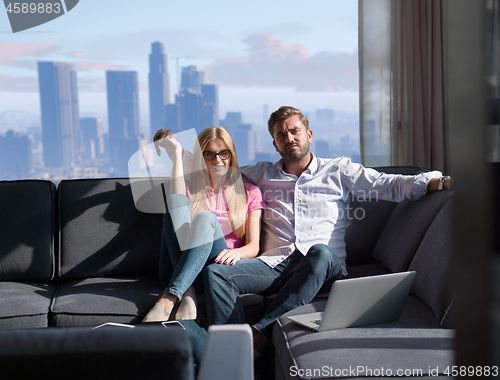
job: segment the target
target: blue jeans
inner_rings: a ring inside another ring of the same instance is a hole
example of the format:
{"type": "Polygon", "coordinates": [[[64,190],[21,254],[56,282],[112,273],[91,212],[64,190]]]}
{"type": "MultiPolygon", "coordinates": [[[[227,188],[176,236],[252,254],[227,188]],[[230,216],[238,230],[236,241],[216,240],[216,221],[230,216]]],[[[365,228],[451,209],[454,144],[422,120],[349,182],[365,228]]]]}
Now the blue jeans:
{"type": "Polygon", "coordinates": [[[201,273],[205,266],[212,263],[217,256],[223,249],[227,249],[227,245],[217,218],[212,212],[206,211],[197,214],[191,222],[191,205],[189,199],[183,194],[171,194],[167,200],[167,213],[164,214],[159,268],[159,275],[162,285],[166,287],[165,291],[176,296],[180,300],[188,288],[194,283],[197,293],[203,293],[203,283],[201,273]]]}
{"type": "Polygon", "coordinates": [[[310,248],[306,256],[296,251],[284,261],[272,269],[259,258],[239,260],[234,266],[210,265],[205,268],[204,273],[205,292],[207,312],[210,324],[245,323],[244,309],[239,294],[254,293],[266,295],[277,293],[276,297],[263,317],[254,327],[268,337],[270,327],[280,316],[289,311],[310,302],[320,290],[328,291],[334,281],[342,277],[342,266],[340,260],[331,248],[322,244],[317,244],[310,248]]]}
{"type": "Polygon", "coordinates": [[[202,327],[194,320],[182,320],[178,321],[186,330],[190,339],[192,346],[196,364],[200,365],[204,349],[207,337],[207,331],[202,327]]]}

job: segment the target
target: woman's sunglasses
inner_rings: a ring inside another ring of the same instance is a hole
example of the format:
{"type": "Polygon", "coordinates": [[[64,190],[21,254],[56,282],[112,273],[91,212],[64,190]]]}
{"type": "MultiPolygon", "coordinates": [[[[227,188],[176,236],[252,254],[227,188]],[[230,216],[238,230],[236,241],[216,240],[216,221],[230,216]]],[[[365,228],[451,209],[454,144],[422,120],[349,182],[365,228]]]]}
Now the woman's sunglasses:
{"type": "Polygon", "coordinates": [[[221,160],[226,160],[230,158],[231,158],[231,151],[227,150],[223,150],[219,152],[205,151],[203,152],[203,156],[205,160],[210,161],[214,160],[217,157],[215,156],[219,156],[221,160]]]}

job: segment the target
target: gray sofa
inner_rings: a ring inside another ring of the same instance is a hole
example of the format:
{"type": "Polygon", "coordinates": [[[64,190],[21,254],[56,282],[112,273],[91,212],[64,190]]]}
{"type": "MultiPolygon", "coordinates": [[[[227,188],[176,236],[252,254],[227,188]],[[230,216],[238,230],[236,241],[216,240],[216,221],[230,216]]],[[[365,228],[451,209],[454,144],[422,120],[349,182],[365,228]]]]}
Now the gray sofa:
{"type": "Polygon", "coordinates": [[[238,378],[249,380],[253,378],[253,350],[249,326],[224,326],[200,335],[207,343],[203,362],[195,367],[195,362],[202,356],[191,343],[193,335],[201,334],[186,321],[184,329],[168,328],[158,325],[141,325],[131,328],[109,326],[93,329],[99,325],[109,322],[137,325],[163,291],[157,276],[162,219],[160,214],[142,213],[136,210],[128,178],[86,180],[62,181],[57,188],[50,180],[0,181],[0,286],[0,365],[3,378],[76,379],[100,378],[111,379],[154,379],[193,380],[198,371],[197,380],[231,379],[238,378]],[[222,342],[238,342],[238,350],[222,342]]]}
{"type": "MultiPolygon", "coordinates": [[[[86,337],[93,326],[108,322],[138,324],[155,302],[162,290],[157,271],[159,258],[162,215],[158,213],[146,213],[137,211],[129,179],[63,180],[57,187],[47,180],[0,181],[0,238],[3,243],[0,247],[0,328],[4,334],[28,334],[28,341],[43,333],[57,340],[54,335],[44,331],[74,330],[86,337]]],[[[451,252],[451,191],[430,194],[416,202],[391,203],[382,201],[352,202],[352,210],[363,209],[363,217],[353,219],[346,232],[349,272],[352,277],[414,269],[418,275],[400,321],[390,324],[322,333],[310,332],[292,323],[284,315],[274,326],[272,341],[273,347],[262,360],[275,362],[275,375],[269,371],[259,374],[262,378],[364,378],[360,373],[336,376],[335,370],[361,365],[369,369],[423,369],[424,373],[439,366],[440,375],[453,361],[452,298],[447,290],[451,252]],[[325,366],[334,370],[327,375],[303,371],[319,369],[325,366]]],[[[259,319],[268,301],[260,295],[243,295],[248,323],[253,323],[259,319]]],[[[289,313],[298,313],[324,308],[325,298],[320,296],[310,304],[289,313]]],[[[396,168],[382,168],[381,170],[414,174],[419,168],[396,168]]],[[[4,355],[0,346],[0,358],[4,355]]]]}
{"type": "Polygon", "coordinates": [[[96,326],[109,321],[134,324],[139,322],[155,302],[161,291],[157,270],[159,254],[161,227],[161,215],[141,213],[135,209],[128,179],[88,180],[61,181],[57,189],[52,182],[32,180],[0,182],[0,223],[3,227],[0,233],[1,242],[5,242],[0,248],[0,328],[15,328],[96,326]]]}
{"type": "MultiPolygon", "coordinates": [[[[346,230],[347,268],[351,277],[355,277],[411,270],[416,271],[416,277],[399,321],[369,326],[317,333],[308,330],[290,321],[286,316],[324,310],[326,299],[320,294],[312,303],[296,309],[281,317],[274,326],[272,339],[275,347],[275,365],[276,379],[338,379],[343,378],[362,379],[372,377],[449,378],[446,374],[454,363],[454,330],[453,295],[449,288],[452,252],[452,191],[433,192],[415,202],[405,201],[399,204],[383,201],[355,201],[351,203],[352,215],[358,209],[357,215],[362,217],[352,219],[346,230]]],[[[412,174],[418,172],[418,168],[377,168],[385,172],[412,174]]]]}

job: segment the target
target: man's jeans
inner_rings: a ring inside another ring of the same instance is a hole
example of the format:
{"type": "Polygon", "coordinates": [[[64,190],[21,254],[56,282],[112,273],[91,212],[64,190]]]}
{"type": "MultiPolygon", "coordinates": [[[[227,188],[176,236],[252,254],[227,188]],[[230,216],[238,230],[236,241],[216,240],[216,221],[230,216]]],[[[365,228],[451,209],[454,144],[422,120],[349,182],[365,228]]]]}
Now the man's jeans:
{"type": "Polygon", "coordinates": [[[306,256],[302,255],[299,251],[295,251],[291,256],[274,268],[271,268],[261,260],[257,258],[238,261],[234,266],[210,265],[205,268],[204,273],[205,292],[207,312],[210,324],[245,323],[244,309],[239,294],[254,293],[266,295],[277,293],[276,297],[263,317],[254,327],[266,335],[273,322],[286,312],[310,302],[320,290],[328,291],[334,281],[342,277],[342,266],[340,260],[331,248],[322,244],[317,244],[310,248],[306,256]]]}
{"type": "Polygon", "coordinates": [[[206,265],[214,263],[214,260],[223,249],[227,249],[227,245],[217,218],[212,212],[206,211],[197,214],[191,223],[191,207],[189,199],[183,194],[172,194],[167,201],[167,208],[168,212],[164,214],[159,269],[159,275],[162,285],[166,287],[165,291],[174,295],[180,300],[188,288],[194,283],[197,293],[203,293],[203,286],[202,275],[198,276],[206,265]]]}

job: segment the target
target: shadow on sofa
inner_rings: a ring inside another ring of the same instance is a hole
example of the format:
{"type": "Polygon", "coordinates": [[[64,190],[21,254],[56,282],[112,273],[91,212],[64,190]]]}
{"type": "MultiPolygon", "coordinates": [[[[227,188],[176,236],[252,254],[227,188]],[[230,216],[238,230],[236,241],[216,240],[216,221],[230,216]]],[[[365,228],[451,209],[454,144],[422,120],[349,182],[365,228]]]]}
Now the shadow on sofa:
{"type": "MultiPolygon", "coordinates": [[[[92,327],[108,322],[138,324],[156,301],[163,289],[158,278],[158,267],[162,221],[161,215],[136,211],[128,179],[97,179],[89,180],[62,181],[57,189],[52,182],[42,180],[0,181],[0,225],[0,236],[5,243],[0,246],[0,363],[3,378],[75,379],[102,378],[111,379],[136,378],[195,379],[194,360],[200,356],[190,343],[191,330],[173,331],[162,327],[141,325],[133,329],[100,329],[93,331],[92,327]]],[[[253,378],[253,354],[251,332],[248,325],[211,327],[206,342],[204,359],[199,368],[198,380],[227,379],[239,378],[249,380],[253,378]]]]}

